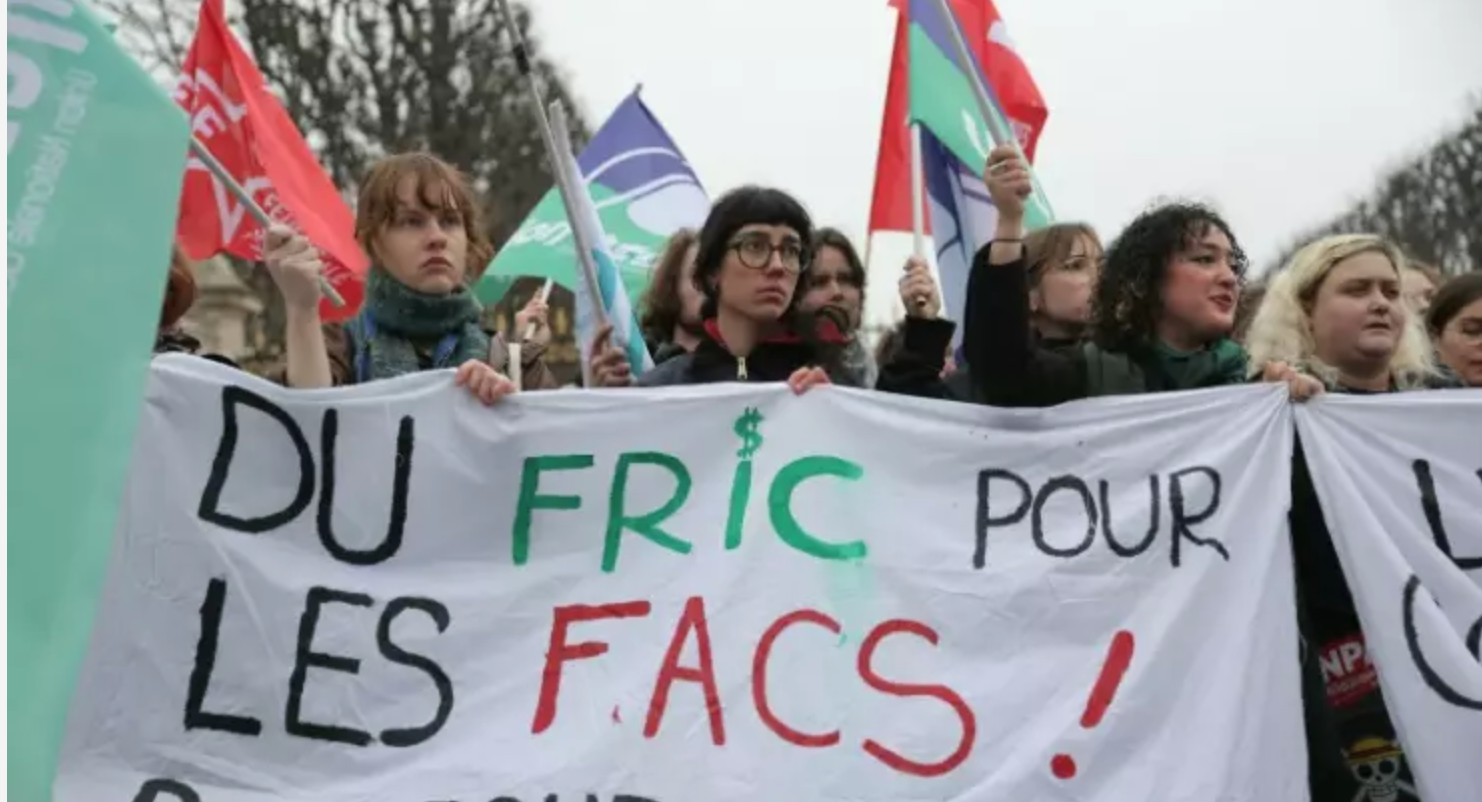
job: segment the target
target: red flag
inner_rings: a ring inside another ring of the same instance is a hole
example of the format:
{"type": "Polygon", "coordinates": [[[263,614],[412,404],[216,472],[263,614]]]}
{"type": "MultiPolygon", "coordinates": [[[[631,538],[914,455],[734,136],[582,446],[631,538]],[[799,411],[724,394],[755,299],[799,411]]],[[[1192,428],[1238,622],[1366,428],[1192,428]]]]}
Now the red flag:
{"type": "MultiPolygon", "coordinates": [[[[193,133],[272,218],[300,230],[318,248],[325,265],[325,276],[346,301],[345,308],[336,308],[325,299],[320,312],[327,321],[352,316],[361,302],[368,260],[354,238],[354,216],[278,100],[268,91],[265,80],[225,23],[223,0],[203,0],[196,33],[174,99],[190,114],[193,133]]],[[[263,232],[261,226],[194,155],[187,162],[177,234],[184,251],[192,259],[204,259],[224,251],[244,259],[261,260],[263,232]]]]}
{"type": "MultiPolygon", "coordinates": [[[[1002,20],[991,0],[951,0],[952,7],[997,97],[1014,127],[1026,156],[1032,161],[1037,143],[1048,116],[1048,110],[1024,62],[1013,49],[1002,20]]],[[[890,5],[900,12],[893,49],[878,155],[869,231],[912,231],[910,176],[909,105],[909,55],[906,12],[906,0],[891,0],[890,5]]]]}

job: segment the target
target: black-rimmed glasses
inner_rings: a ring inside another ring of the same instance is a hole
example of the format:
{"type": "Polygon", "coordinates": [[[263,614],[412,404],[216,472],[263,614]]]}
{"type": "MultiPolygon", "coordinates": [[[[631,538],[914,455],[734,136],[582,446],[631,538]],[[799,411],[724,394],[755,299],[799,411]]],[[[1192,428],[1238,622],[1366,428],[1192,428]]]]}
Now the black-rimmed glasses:
{"type": "Polygon", "coordinates": [[[784,270],[790,273],[800,273],[804,265],[802,244],[796,241],[788,239],[774,245],[765,234],[737,237],[728,247],[736,252],[741,263],[750,269],[759,270],[767,269],[775,252],[780,258],[780,263],[784,270]]]}

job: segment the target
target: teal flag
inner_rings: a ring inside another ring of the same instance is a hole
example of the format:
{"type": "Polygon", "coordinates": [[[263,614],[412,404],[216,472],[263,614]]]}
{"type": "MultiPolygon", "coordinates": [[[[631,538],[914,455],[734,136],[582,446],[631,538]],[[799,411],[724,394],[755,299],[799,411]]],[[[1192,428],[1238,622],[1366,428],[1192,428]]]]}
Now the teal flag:
{"type": "MultiPolygon", "coordinates": [[[[619,273],[628,297],[636,301],[645,290],[652,267],[667,240],[678,228],[700,226],[709,212],[709,200],[692,168],[635,89],[613,112],[577,159],[606,239],[606,248],[619,273]]],[[[548,278],[574,292],[583,291],[570,223],[558,191],[553,186],[494,258],[476,288],[482,302],[496,303],[515,280],[523,276],[548,278]]]]}
{"type": "MultiPolygon", "coordinates": [[[[964,35],[958,21],[948,7],[946,17],[938,0],[912,0],[909,4],[909,72],[910,118],[924,127],[958,160],[981,174],[993,145],[993,129],[1012,137],[1014,131],[980,65],[973,63],[971,67],[988,92],[990,120],[985,120],[975,97],[973,79],[960,66],[953,34],[964,35]]],[[[1025,223],[1028,229],[1042,228],[1054,221],[1048,200],[1034,178],[1034,193],[1026,202],[1025,223]]]]}
{"type": "Polygon", "coordinates": [[[8,646],[9,700],[8,798],[28,802],[48,800],[77,670],[88,643],[97,595],[109,553],[161,307],[189,139],[188,121],[160,87],[121,49],[86,4],[72,0],[12,2],[8,5],[8,286],[9,388],[8,646]]]}

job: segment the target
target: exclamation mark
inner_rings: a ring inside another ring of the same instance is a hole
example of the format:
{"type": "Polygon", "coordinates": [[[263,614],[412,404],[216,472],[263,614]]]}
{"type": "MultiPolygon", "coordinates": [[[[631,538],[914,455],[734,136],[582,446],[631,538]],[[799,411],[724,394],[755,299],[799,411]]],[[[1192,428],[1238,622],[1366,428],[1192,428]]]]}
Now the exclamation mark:
{"type": "MultiPolygon", "coordinates": [[[[1130,665],[1134,650],[1134,638],[1131,632],[1119,629],[1114,635],[1103,666],[1086,705],[1080,724],[1084,729],[1092,729],[1100,723],[1113,700],[1121,682],[1130,665]]],[[[1052,772],[1058,779],[1069,780],[1077,774],[1077,768],[1074,757],[1062,753],[1054,756],[1051,763],[1052,772]]]]}

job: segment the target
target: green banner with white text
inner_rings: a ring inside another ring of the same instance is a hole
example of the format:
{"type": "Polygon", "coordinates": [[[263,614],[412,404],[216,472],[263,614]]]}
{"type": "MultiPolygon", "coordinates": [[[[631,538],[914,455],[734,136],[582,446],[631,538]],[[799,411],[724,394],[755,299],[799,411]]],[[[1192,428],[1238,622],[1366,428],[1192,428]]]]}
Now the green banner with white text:
{"type": "Polygon", "coordinates": [[[153,80],[120,48],[90,9],[75,0],[11,1],[8,6],[8,256],[9,418],[8,667],[10,688],[9,799],[27,802],[48,799],[69,700],[89,634],[103,569],[110,546],[162,301],[189,137],[187,119],[153,80]]]}

